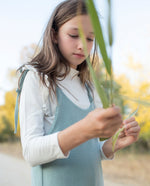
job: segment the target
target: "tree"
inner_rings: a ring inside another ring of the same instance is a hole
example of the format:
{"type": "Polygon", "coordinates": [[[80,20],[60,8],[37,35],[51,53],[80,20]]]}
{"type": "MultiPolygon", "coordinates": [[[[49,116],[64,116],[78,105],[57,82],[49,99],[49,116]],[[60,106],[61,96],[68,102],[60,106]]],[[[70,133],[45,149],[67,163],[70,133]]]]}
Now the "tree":
{"type": "Polygon", "coordinates": [[[140,136],[139,145],[141,145],[145,144],[145,148],[149,149],[150,147],[150,107],[145,105],[139,104],[136,102],[132,101],[132,98],[134,99],[136,98],[140,100],[142,100],[146,102],[149,102],[150,98],[150,82],[140,82],[139,85],[133,86],[130,82],[125,75],[122,75],[117,78],[117,82],[121,85],[125,85],[120,87],[122,88],[121,89],[120,94],[125,95],[131,99],[129,99],[125,98],[124,103],[125,110],[126,115],[139,107],[138,113],[136,114],[136,118],[140,125],[141,129],[140,136]]]}
{"type": "Polygon", "coordinates": [[[0,131],[0,141],[13,140],[17,139],[19,136],[19,129],[17,134],[15,137],[14,132],[14,113],[16,97],[16,93],[15,90],[14,90],[7,92],[5,95],[5,104],[1,106],[0,107],[1,114],[0,115],[0,122],[1,126],[0,131]]]}

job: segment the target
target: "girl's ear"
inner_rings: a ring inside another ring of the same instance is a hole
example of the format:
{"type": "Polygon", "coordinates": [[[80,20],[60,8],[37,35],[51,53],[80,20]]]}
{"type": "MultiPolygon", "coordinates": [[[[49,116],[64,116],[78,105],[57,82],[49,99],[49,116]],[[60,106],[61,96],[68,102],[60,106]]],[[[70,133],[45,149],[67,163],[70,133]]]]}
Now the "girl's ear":
{"type": "Polygon", "coordinates": [[[58,43],[57,38],[57,33],[53,28],[51,30],[52,40],[56,45],[58,43]]]}

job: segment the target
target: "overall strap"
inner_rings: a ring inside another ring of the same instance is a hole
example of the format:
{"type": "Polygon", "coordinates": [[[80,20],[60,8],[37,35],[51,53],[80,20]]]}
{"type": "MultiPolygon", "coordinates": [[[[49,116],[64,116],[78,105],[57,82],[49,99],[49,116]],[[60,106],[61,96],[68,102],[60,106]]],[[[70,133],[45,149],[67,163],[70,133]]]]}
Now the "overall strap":
{"type": "Polygon", "coordinates": [[[15,118],[14,116],[15,120],[15,129],[14,133],[18,132],[17,131],[18,119],[18,105],[19,99],[23,85],[23,83],[27,73],[29,70],[24,70],[22,73],[21,77],[20,78],[19,85],[16,91],[17,93],[16,103],[15,108],[15,118]]]}

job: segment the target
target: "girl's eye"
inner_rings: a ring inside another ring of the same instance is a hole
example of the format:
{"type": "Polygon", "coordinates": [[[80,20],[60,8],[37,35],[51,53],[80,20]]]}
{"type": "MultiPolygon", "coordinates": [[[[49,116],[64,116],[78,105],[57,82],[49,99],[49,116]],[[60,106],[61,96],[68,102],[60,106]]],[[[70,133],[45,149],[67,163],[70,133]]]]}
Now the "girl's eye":
{"type": "Polygon", "coordinates": [[[73,35],[69,34],[70,37],[74,38],[78,38],[78,35],[73,35]]]}
{"type": "Polygon", "coordinates": [[[93,39],[89,38],[86,39],[90,42],[93,42],[93,39]]]}
{"type": "MultiPolygon", "coordinates": [[[[76,35],[72,35],[70,34],[68,35],[72,38],[78,38],[80,36],[76,35]]],[[[88,43],[89,42],[93,42],[93,39],[89,38],[87,38],[88,43]]]]}

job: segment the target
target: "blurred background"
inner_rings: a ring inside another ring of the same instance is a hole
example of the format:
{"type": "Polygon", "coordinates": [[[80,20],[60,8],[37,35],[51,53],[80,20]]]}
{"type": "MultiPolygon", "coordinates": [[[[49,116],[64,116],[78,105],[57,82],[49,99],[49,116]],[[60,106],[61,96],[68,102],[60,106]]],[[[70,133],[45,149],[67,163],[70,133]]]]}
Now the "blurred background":
{"type": "MultiPolygon", "coordinates": [[[[55,6],[63,0],[29,0],[24,1],[16,0],[6,0],[4,1],[0,1],[0,21],[1,25],[0,34],[0,60],[1,64],[0,73],[0,154],[4,154],[7,158],[12,157],[17,159],[11,159],[12,163],[17,160],[25,163],[22,157],[19,133],[19,129],[17,135],[14,135],[14,110],[16,98],[17,79],[16,70],[23,64],[29,61],[34,53],[34,51],[41,39],[48,20],[55,6]]],[[[114,76],[114,90],[117,94],[121,94],[134,99],[135,98],[146,101],[150,101],[150,80],[149,76],[150,66],[150,13],[150,1],[146,0],[112,0],[112,16],[114,43],[112,49],[112,56],[114,76]]],[[[139,106],[139,110],[136,117],[141,127],[140,138],[137,142],[124,150],[118,152],[114,160],[107,162],[103,162],[104,176],[106,182],[111,180],[111,185],[129,185],[133,186],[140,185],[150,185],[150,178],[147,176],[150,171],[148,164],[150,160],[150,107],[145,105],[138,105],[137,103],[122,97],[115,98],[115,103],[121,107],[124,117],[139,106]]],[[[105,38],[107,44],[107,14],[108,8],[106,0],[94,0],[99,13],[103,28],[105,38]]],[[[25,175],[26,174],[28,182],[26,185],[30,182],[30,174],[28,164],[25,175]]],[[[0,185],[9,186],[9,184],[5,179],[0,185]]],[[[18,186],[14,176],[11,182],[13,182],[15,186],[18,186]]],[[[99,64],[102,72],[103,65],[99,64]]],[[[3,155],[0,161],[5,159],[3,155]]],[[[22,168],[22,164],[20,164],[20,169],[22,168]]],[[[106,186],[110,184],[107,182],[106,186]]],[[[101,78],[104,78],[102,74],[101,78]]]]}

